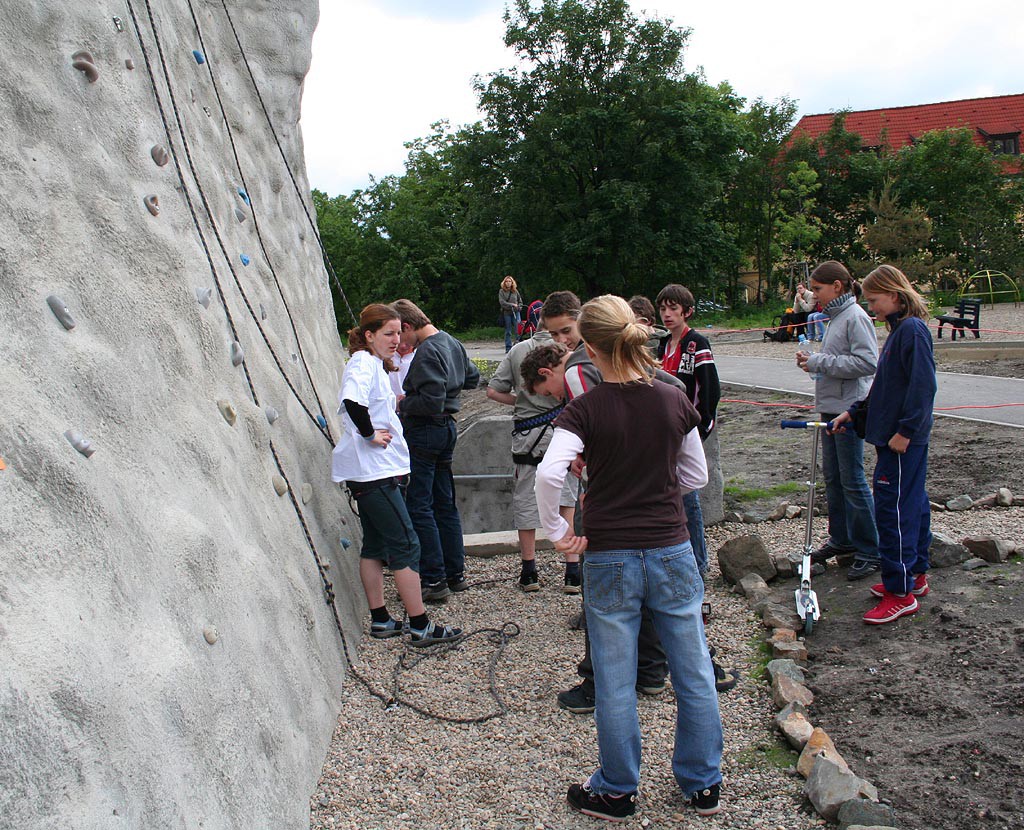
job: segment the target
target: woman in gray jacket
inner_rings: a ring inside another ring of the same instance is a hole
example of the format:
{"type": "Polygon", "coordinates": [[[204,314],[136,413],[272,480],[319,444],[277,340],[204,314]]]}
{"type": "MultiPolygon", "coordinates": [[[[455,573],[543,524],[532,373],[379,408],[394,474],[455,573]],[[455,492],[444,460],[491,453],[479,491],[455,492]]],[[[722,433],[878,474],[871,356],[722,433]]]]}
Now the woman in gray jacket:
{"type": "MultiPolygon", "coordinates": [[[[797,351],[796,364],[815,378],[815,404],[823,421],[831,420],[867,395],[877,366],[878,348],[874,324],[858,302],[860,287],[841,263],[827,260],[811,273],[811,290],[829,318],[820,352],[797,351]]],[[[863,439],[850,430],[834,435],[823,432],[823,469],[826,486],[829,538],[811,557],[822,564],[831,556],[853,554],[854,560],[847,573],[847,579],[857,580],[879,571],[878,537],[874,516],[873,498],[864,474],[863,439]]]]}
{"type": "Polygon", "coordinates": [[[509,352],[518,333],[517,328],[520,321],[520,310],[522,306],[522,299],[514,279],[510,276],[506,276],[502,281],[498,296],[502,319],[505,331],[505,352],[509,352]]]}

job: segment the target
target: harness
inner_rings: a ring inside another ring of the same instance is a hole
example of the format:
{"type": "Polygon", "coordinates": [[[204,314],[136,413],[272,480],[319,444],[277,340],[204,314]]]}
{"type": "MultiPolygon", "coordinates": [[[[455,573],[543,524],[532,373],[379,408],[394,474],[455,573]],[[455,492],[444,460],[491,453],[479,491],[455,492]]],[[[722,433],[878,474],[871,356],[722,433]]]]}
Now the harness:
{"type": "Polygon", "coordinates": [[[525,453],[512,453],[514,463],[538,466],[542,459],[534,456],[533,452],[545,435],[547,430],[552,427],[552,422],[564,408],[564,404],[560,404],[545,412],[525,419],[513,421],[512,435],[526,435],[535,428],[541,427],[537,437],[525,453]]]}

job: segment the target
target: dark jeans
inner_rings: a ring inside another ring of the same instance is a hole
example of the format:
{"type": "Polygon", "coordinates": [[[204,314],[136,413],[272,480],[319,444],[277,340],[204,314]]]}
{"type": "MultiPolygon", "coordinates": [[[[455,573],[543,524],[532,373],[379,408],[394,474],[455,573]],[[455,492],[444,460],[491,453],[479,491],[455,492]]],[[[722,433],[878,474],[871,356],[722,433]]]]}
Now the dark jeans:
{"type": "Polygon", "coordinates": [[[505,340],[505,351],[508,352],[518,337],[518,325],[521,319],[518,311],[513,314],[502,314],[503,319],[505,340]]]}
{"type": "Polygon", "coordinates": [[[422,584],[430,584],[464,577],[465,557],[461,521],[455,501],[455,490],[451,466],[457,437],[456,425],[453,419],[445,418],[443,423],[425,423],[413,421],[403,431],[410,450],[411,474],[406,496],[407,508],[420,543],[420,559],[419,572],[422,584]]]}

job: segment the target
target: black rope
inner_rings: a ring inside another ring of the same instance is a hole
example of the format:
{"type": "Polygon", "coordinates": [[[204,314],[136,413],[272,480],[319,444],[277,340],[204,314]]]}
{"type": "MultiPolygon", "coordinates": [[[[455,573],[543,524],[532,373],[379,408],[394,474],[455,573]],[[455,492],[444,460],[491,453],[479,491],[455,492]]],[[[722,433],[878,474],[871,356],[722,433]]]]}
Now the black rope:
{"type": "MultiPolygon", "coordinates": [[[[322,425],[308,407],[289,378],[243,288],[218,228],[211,207],[201,184],[185,133],[181,116],[177,103],[150,0],[144,0],[154,40],[178,131],[193,180],[213,233],[237,288],[248,311],[263,339],[281,375],[301,407],[315,424],[317,429],[333,447],[334,441],[326,426],[322,425]]],[[[147,68],[153,78],[152,68],[146,54],[147,68]]],[[[134,20],[135,15],[130,0],[127,1],[134,20]]],[[[173,141],[168,131],[168,140],[173,152],[173,141]]],[[[182,177],[182,187],[187,191],[182,177]]],[[[254,394],[254,401],[258,402],[254,394]]]]}
{"type": "Polygon", "coordinates": [[[326,420],[323,404],[318,393],[302,349],[301,343],[292,314],[269,253],[264,242],[258,221],[256,208],[243,171],[224,104],[222,99],[211,59],[191,0],[186,0],[198,38],[200,47],[206,59],[206,64],[228,137],[238,174],[250,208],[258,242],[269,267],[290,324],[300,358],[321,415],[326,420]]]}
{"type": "Polygon", "coordinates": [[[263,98],[230,13],[224,0],[220,0],[240,53],[276,144],[304,212],[321,250],[325,265],[353,321],[353,324],[358,326],[358,319],[355,315],[333,267],[316,225],[307,208],[302,194],[275,129],[270,115],[263,98]]]}

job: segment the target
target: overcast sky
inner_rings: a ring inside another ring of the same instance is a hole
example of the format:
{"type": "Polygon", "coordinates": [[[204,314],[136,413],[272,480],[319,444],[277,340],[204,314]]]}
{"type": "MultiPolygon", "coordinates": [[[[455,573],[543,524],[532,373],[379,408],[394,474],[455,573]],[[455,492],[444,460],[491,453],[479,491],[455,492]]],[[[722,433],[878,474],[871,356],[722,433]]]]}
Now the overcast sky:
{"type": "MultiPolygon", "coordinates": [[[[867,109],[1024,92],[1024,14],[1015,6],[998,7],[901,0],[865,0],[851,4],[803,0],[771,3],[742,0],[696,3],[680,0],[630,1],[635,13],[671,18],[676,25],[693,29],[684,56],[686,71],[702,68],[710,84],[727,81],[748,101],[788,96],[797,102],[800,115],[845,109],[867,109]]],[[[320,21],[313,40],[313,63],[305,84],[302,123],[310,185],[334,195],[347,194],[376,177],[403,171],[406,141],[428,134],[431,123],[445,118],[455,126],[479,120],[471,77],[515,65],[514,56],[503,46],[505,0],[320,0],[320,21]]]]}

